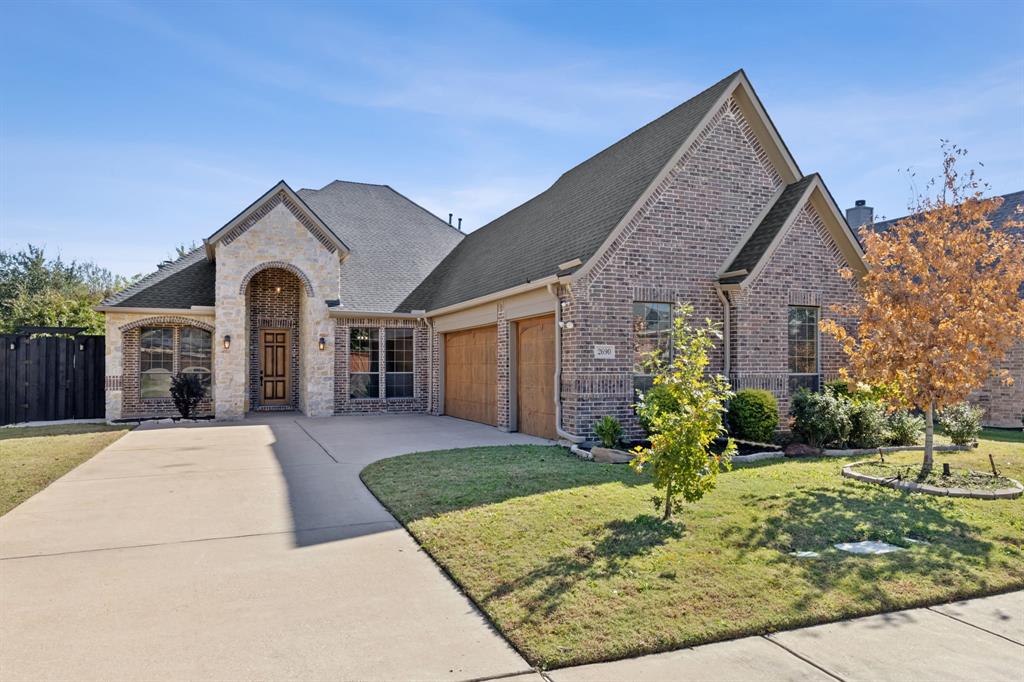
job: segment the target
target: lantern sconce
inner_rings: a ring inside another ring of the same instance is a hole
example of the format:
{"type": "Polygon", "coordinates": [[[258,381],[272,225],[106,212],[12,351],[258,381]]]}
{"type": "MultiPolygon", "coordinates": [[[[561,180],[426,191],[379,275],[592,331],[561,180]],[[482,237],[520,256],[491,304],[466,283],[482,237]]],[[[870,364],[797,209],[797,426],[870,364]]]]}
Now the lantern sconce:
{"type": "Polygon", "coordinates": [[[85,349],[85,344],[83,343],[79,343],[79,351],[84,351],[85,349]]]}
{"type": "Polygon", "coordinates": [[[16,348],[16,343],[13,339],[9,344],[9,350],[14,351],[16,348]]]}
{"type": "Polygon", "coordinates": [[[280,294],[282,291],[282,287],[280,286],[275,286],[274,289],[275,294],[280,294]]]}
{"type": "Polygon", "coordinates": [[[326,347],[326,341],[325,337],[320,337],[319,340],[318,347],[319,345],[319,350],[323,351],[326,347]]]}
{"type": "Polygon", "coordinates": [[[231,339],[230,335],[225,335],[223,338],[223,348],[226,350],[230,349],[231,339]]]}

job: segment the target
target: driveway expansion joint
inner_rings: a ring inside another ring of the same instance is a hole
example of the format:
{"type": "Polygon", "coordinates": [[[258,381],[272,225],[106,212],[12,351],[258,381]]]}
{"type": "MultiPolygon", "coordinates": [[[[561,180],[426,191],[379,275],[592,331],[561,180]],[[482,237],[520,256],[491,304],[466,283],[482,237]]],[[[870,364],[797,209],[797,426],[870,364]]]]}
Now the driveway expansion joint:
{"type": "Polygon", "coordinates": [[[841,682],[847,682],[843,678],[805,656],[798,653],[775,639],[770,635],[762,635],[761,637],[771,643],[779,647],[791,655],[799,659],[817,669],[832,678],[841,682]]]}
{"type": "Polygon", "coordinates": [[[1024,647],[1024,643],[1013,639],[1004,635],[997,633],[953,615],[945,612],[936,610],[932,605],[928,607],[924,607],[929,611],[944,616],[960,623],[974,628],[991,635],[995,636],[1022,647],[1024,647]]]}

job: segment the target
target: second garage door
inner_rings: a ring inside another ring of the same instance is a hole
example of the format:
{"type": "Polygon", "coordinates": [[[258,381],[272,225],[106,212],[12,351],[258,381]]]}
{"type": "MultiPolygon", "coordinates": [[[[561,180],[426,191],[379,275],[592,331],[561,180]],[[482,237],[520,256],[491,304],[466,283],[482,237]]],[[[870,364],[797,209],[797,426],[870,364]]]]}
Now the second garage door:
{"type": "Polygon", "coordinates": [[[549,315],[522,320],[517,323],[517,395],[518,431],[550,439],[556,439],[554,389],[555,347],[555,325],[554,316],[549,315]]]}
{"type": "Polygon", "coordinates": [[[446,415],[493,425],[497,422],[496,402],[497,378],[496,327],[492,326],[449,333],[445,335],[445,362],[444,410],[446,415]]]}

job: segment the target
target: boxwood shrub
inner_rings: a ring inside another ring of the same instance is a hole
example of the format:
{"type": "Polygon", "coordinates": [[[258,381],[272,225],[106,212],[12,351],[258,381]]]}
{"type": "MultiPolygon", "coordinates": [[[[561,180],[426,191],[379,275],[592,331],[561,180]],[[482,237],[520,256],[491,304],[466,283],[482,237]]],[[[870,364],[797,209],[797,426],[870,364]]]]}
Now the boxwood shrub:
{"type": "Polygon", "coordinates": [[[731,435],[740,439],[759,442],[770,442],[779,422],[778,404],[774,395],[765,389],[740,389],[729,402],[727,417],[731,435]]]}

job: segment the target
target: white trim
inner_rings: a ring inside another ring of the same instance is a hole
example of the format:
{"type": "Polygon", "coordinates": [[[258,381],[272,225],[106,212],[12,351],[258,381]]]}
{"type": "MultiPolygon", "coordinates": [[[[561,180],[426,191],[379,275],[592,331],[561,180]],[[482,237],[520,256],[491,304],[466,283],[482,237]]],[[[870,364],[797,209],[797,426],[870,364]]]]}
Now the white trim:
{"type": "Polygon", "coordinates": [[[92,309],[98,312],[149,314],[193,315],[210,316],[215,316],[215,306],[192,306],[189,308],[170,308],[130,307],[107,305],[100,305],[92,309]]]}
{"type": "Polygon", "coordinates": [[[562,263],[558,265],[558,270],[561,271],[567,270],[578,266],[583,264],[583,261],[578,257],[562,263]]]}
{"type": "Polygon", "coordinates": [[[328,313],[330,317],[340,318],[379,319],[398,319],[419,320],[425,318],[422,313],[375,312],[348,310],[343,310],[328,308],[328,313]]]}
{"type": "Polygon", "coordinates": [[[445,315],[460,310],[503,299],[518,294],[565,280],[568,276],[563,277],[556,275],[552,275],[519,285],[441,308],[427,311],[426,315],[430,317],[445,315]]]}

